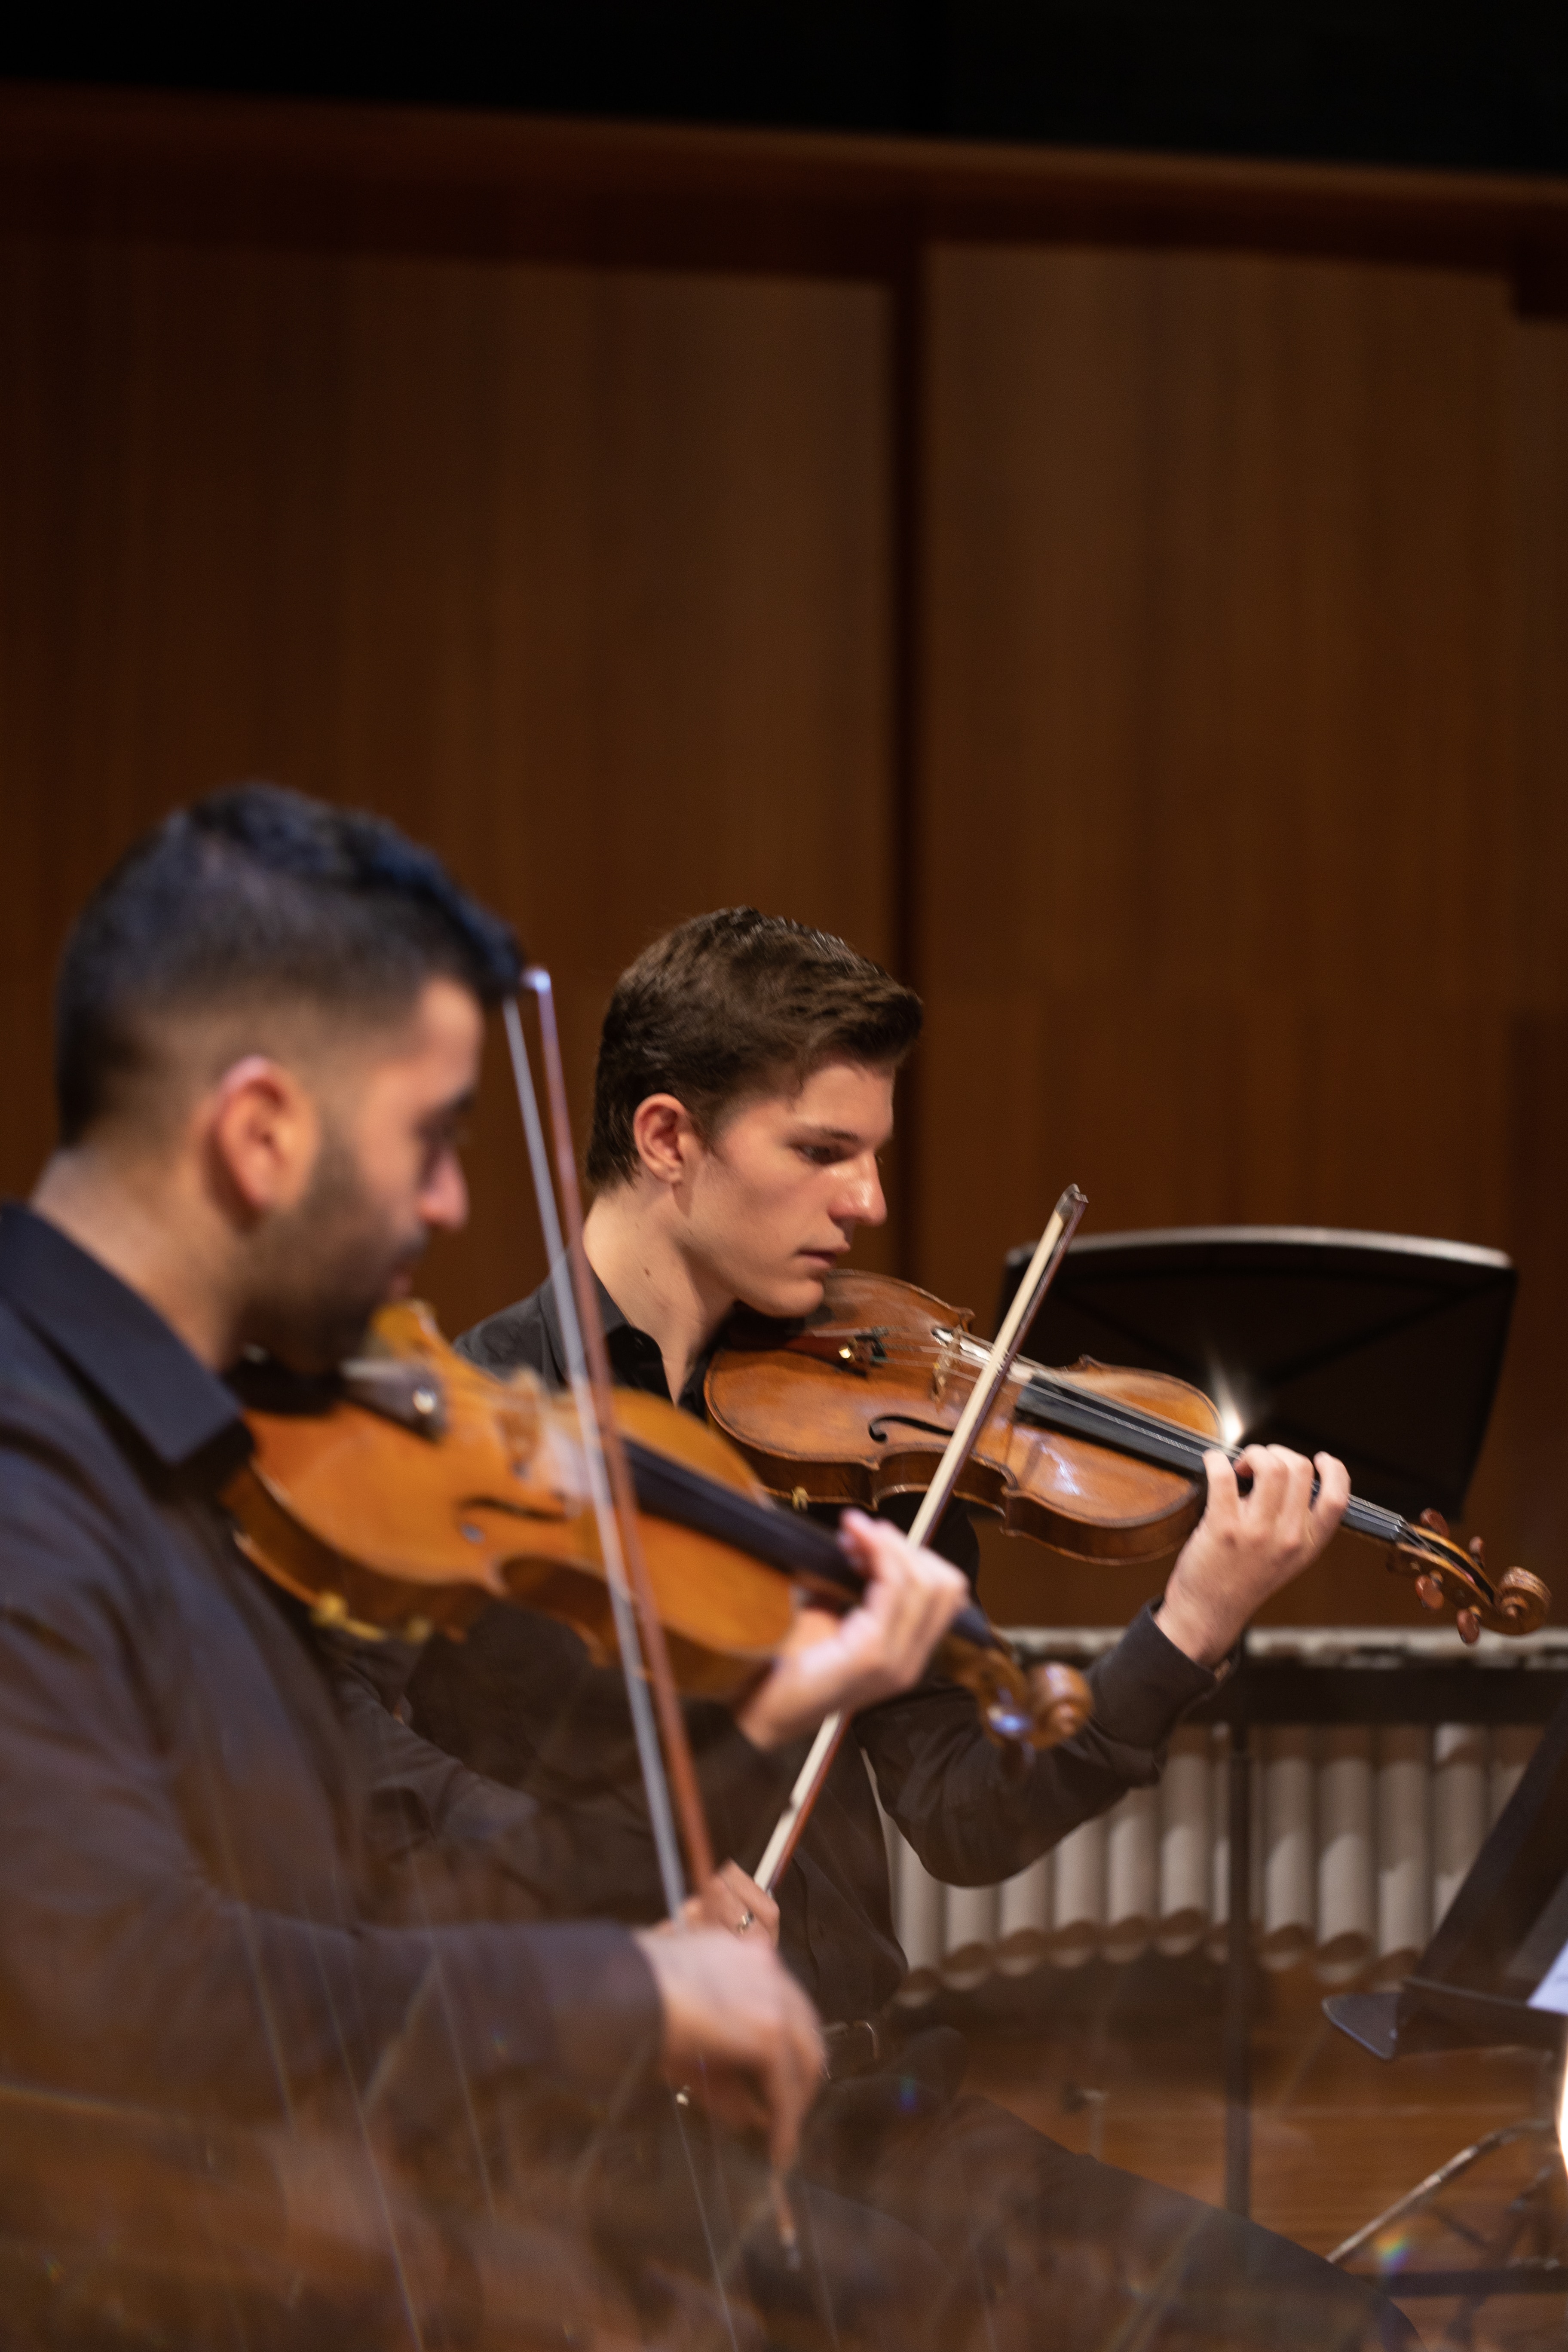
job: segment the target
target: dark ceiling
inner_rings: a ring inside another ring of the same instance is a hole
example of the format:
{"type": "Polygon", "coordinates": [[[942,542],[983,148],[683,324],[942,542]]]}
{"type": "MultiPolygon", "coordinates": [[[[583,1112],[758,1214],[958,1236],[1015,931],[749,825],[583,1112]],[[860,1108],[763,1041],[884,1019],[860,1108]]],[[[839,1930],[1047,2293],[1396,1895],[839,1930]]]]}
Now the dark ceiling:
{"type": "Polygon", "coordinates": [[[0,36],[0,75],[16,78],[496,108],[537,113],[825,129],[1222,153],[1350,160],[1568,173],[1568,0],[557,0],[548,9],[524,1],[508,10],[225,11],[163,22],[143,12],[90,17],[14,8],[0,36]]]}

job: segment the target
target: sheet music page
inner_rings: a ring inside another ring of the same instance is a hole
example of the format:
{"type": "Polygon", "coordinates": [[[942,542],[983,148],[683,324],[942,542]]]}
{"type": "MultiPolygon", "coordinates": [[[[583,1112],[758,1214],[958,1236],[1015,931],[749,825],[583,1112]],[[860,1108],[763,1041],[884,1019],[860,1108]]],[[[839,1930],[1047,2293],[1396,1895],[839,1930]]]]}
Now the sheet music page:
{"type": "Polygon", "coordinates": [[[1563,1946],[1530,1998],[1529,2007],[1568,2016],[1568,1945],[1563,1946]]]}

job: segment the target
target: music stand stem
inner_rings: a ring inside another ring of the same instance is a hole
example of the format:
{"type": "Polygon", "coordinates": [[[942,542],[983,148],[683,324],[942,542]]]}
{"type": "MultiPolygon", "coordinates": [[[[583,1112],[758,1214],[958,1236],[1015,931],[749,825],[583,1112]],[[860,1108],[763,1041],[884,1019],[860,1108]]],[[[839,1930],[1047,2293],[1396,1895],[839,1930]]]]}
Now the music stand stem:
{"type": "Polygon", "coordinates": [[[1228,1773],[1228,1908],[1223,2034],[1226,2099],[1226,2206],[1235,2215],[1250,2218],[1252,1969],[1251,1940],[1251,1780],[1248,1728],[1245,1720],[1232,1720],[1228,1773]]]}

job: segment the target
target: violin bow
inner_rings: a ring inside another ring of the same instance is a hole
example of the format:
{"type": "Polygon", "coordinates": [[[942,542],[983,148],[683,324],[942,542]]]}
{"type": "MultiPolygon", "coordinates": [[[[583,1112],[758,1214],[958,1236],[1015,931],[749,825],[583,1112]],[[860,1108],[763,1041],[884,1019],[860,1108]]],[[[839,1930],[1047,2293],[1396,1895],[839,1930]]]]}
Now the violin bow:
{"type": "MultiPolygon", "coordinates": [[[[1063,1191],[1015,1296],[909,1531],[911,1543],[924,1544],[939,1523],[1022,1345],[1025,1337],[1088,1208],[1087,1197],[1074,1183],[1063,1191]]],[[[756,1882],[772,1895],[787,1866],[848,1728],[847,1716],[837,1712],[822,1723],[756,1869],[756,1882]]]]}
{"type": "Polygon", "coordinates": [[[686,1892],[679,1853],[683,1843],[692,1885],[700,1890],[713,1874],[712,1853],[682,1711],[647,1567],[630,1473],[613,1407],[608,1357],[594,1278],[585,1253],[583,1215],[550,973],[530,965],[521,983],[535,1000],[556,1164],[554,1185],[516,997],[507,1001],[503,1013],[572,1391],[583,1432],[589,1486],[668,1916],[679,1924],[686,1892]],[[567,1230],[564,1241],[556,1205],[556,1186],[567,1230]]]}
{"type": "MultiPolygon", "coordinates": [[[[543,967],[529,966],[521,983],[535,998],[560,1194],[568,1231],[564,1247],[517,997],[507,1000],[503,1013],[574,1399],[584,1437],[589,1484],[668,1917],[679,1928],[685,1895],[673,1813],[678,1812],[692,1885],[700,1893],[714,1874],[714,1863],[683,1714],[647,1567],[630,1471],[613,1407],[609,1362],[592,1268],[588,1262],[551,976],[543,967]]],[[[771,2181],[774,2222],[787,2269],[800,2268],[799,2237],[787,2190],[776,2170],[771,2181]]],[[[729,2308],[705,2207],[702,2215],[721,2307],[729,2308]]],[[[679,2093],[673,2107],[683,2147],[687,2137],[679,2093]]]]}

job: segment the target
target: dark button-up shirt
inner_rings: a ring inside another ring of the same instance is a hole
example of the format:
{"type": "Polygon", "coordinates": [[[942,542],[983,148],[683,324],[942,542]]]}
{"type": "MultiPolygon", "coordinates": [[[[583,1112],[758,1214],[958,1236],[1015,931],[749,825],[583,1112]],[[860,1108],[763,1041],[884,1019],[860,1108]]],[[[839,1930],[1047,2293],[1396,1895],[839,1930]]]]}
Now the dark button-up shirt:
{"type": "MultiPolygon", "coordinates": [[[[302,1612],[241,1558],[217,1496],[250,1445],[235,1398],[142,1299],[42,1218],[10,1206],[0,1228],[0,2071],[47,2084],[191,2111],[262,2119],[373,2092],[432,2122],[472,2083],[533,2069],[586,2091],[607,2090],[647,2063],[658,2037],[658,1993],[636,1943],[614,1924],[541,1925],[582,1832],[534,1800],[481,1783],[389,1717],[320,1644],[302,1612]]],[[[612,1879],[621,1874],[609,1829],[593,1841],[612,1879]]]]}
{"type": "MultiPolygon", "coordinates": [[[[780,1888],[781,1950],[827,2020],[870,2016],[887,2002],[906,1969],[892,1920],[886,1846],[877,1800],[933,1875],[953,1885],[987,1885],[1010,1875],[1130,1789],[1155,1781],[1174,1725],[1216,1679],[1173,1647],[1147,1610],[1092,1672],[1095,1719],[1078,1738],[1014,1770],[981,1730],[973,1701],[961,1687],[936,1679],[857,1715],[780,1888]]],[[[430,1648],[408,1690],[416,1724],[477,1769],[563,1804],[615,1785],[637,1802],[635,1755],[618,1671],[595,1666],[574,1634],[499,1609],[487,1613],[461,1647],[430,1648]]],[[[755,1751],[723,1708],[689,1704],[687,1718],[717,1849],[754,1865],[803,1759],[805,1742],[770,1756],[755,1751]]],[[[458,1344],[479,1362],[499,1371],[526,1363],[552,1386],[565,1381],[564,1350],[549,1286],[479,1325],[458,1344]]],[[[661,1357],[654,1339],[631,1326],[600,1285],[608,1349],[618,1381],[668,1397],[661,1357]]],[[[616,1898],[620,1916],[647,1917],[658,1909],[657,1887],[647,1862],[616,1898]]],[[[973,1576],[977,1547],[964,1514],[952,1514],[938,1540],[973,1576]]],[[[695,1370],[680,1402],[700,1413],[706,1360],[695,1370]]]]}

